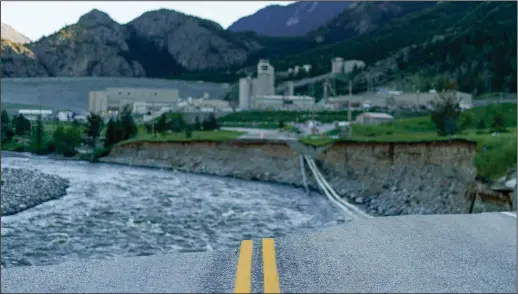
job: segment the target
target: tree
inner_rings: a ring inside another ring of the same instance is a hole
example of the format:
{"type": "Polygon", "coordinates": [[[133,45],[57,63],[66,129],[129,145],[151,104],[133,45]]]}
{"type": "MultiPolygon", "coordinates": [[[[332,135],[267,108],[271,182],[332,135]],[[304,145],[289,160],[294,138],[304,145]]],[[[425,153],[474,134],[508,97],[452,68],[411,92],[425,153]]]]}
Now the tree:
{"type": "Polygon", "coordinates": [[[191,138],[192,136],[192,127],[191,125],[187,125],[185,128],[185,134],[187,138],[191,138]]]}
{"type": "Polygon", "coordinates": [[[90,113],[87,118],[87,121],[86,128],[85,132],[90,141],[91,147],[95,147],[97,139],[100,137],[101,129],[102,131],[103,122],[102,117],[98,115],[93,113],[90,113]]]}
{"type": "Polygon", "coordinates": [[[481,131],[482,130],[486,129],[486,124],[484,120],[484,119],[481,118],[478,123],[477,125],[477,129],[481,131]]]}
{"type": "Polygon", "coordinates": [[[125,105],[122,110],[120,114],[120,116],[118,120],[120,125],[120,132],[121,140],[126,140],[133,137],[137,135],[138,131],[137,127],[134,121],[132,114],[132,110],[130,105],[125,105]]]}
{"type": "Polygon", "coordinates": [[[53,142],[56,152],[65,156],[73,156],[77,154],[76,147],[80,145],[81,141],[81,137],[80,128],[72,126],[66,129],[62,126],[58,126],[53,134],[53,142]]]}
{"type": "Polygon", "coordinates": [[[284,121],[281,119],[279,122],[279,129],[283,129],[285,125],[284,121]]]}
{"type": "Polygon", "coordinates": [[[195,131],[199,131],[201,129],[201,125],[199,119],[198,115],[197,117],[196,115],[194,125],[194,129],[195,131]]]}
{"type": "Polygon", "coordinates": [[[36,122],[36,125],[33,131],[31,141],[31,151],[34,153],[40,154],[44,154],[48,150],[44,144],[44,128],[42,119],[41,115],[39,115],[36,122]]]}
{"type": "Polygon", "coordinates": [[[19,136],[23,136],[28,133],[30,133],[31,125],[30,121],[27,119],[21,114],[18,114],[20,115],[14,117],[12,122],[15,128],[15,134],[19,136]]]}
{"type": "Polygon", "coordinates": [[[119,141],[118,134],[119,130],[118,125],[119,127],[119,121],[112,118],[108,121],[107,125],[104,146],[108,148],[112,146],[118,142],[119,141]]]}
{"type": "Polygon", "coordinates": [[[14,131],[12,130],[11,123],[8,113],[4,110],[2,110],[1,117],[1,141],[4,142],[10,140],[14,135],[14,131]]]}
{"type": "Polygon", "coordinates": [[[165,134],[168,129],[167,118],[166,114],[165,113],[159,116],[155,125],[155,130],[163,135],[165,134]]]}
{"type": "Polygon", "coordinates": [[[503,114],[501,113],[497,113],[494,118],[493,125],[492,123],[492,128],[494,132],[505,132],[506,130],[505,122],[505,118],[503,114]]]}
{"type": "Polygon", "coordinates": [[[171,123],[171,130],[176,133],[181,132],[185,129],[186,125],[182,115],[175,115],[172,119],[170,123],[171,123]]]}
{"type": "Polygon", "coordinates": [[[212,112],[207,119],[203,121],[203,129],[206,130],[215,130],[219,129],[219,124],[214,114],[212,112]]]}
{"type": "Polygon", "coordinates": [[[458,131],[457,124],[457,120],[460,115],[461,111],[459,104],[460,101],[456,95],[456,91],[450,90],[444,90],[438,94],[438,98],[434,101],[431,102],[432,107],[433,109],[431,113],[432,120],[435,124],[438,130],[439,135],[452,135],[458,131]]]}

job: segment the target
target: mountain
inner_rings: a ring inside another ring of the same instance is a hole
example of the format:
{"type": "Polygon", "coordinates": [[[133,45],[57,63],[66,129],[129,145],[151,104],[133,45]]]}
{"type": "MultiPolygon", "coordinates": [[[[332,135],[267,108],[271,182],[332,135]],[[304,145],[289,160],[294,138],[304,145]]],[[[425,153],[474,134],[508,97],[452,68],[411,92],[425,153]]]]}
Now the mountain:
{"type": "MultiPolygon", "coordinates": [[[[419,88],[426,90],[432,87],[439,87],[444,80],[455,80],[460,90],[472,93],[499,91],[509,91],[516,92],[517,10],[517,2],[502,2],[446,1],[395,19],[385,25],[344,41],[324,46],[319,46],[298,54],[294,54],[271,60],[278,70],[285,70],[296,65],[308,63],[313,65],[312,76],[330,72],[330,58],[340,56],[346,59],[358,59],[366,62],[367,68],[363,71],[357,71],[348,77],[353,79],[354,91],[362,91],[367,89],[367,85],[380,86],[393,82],[398,87],[419,88]]],[[[343,84],[340,93],[347,93],[347,85],[343,84]]]]}
{"type": "Polygon", "coordinates": [[[225,68],[237,64],[241,64],[246,60],[250,53],[258,50],[263,47],[252,38],[232,34],[227,32],[218,24],[211,21],[190,16],[170,10],[163,9],[147,12],[124,26],[128,33],[128,37],[134,57],[140,61],[149,71],[156,67],[151,59],[157,60],[157,56],[152,55],[146,56],[145,51],[157,51],[170,66],[190,71],[197,70],[204,70],[216,68],[225,68]]]}
{"type": "MultiPolygon", "coordinates": [[[[316,43],[308,38],[299,39],[295,38],[280,40],[268,37],[262,37],[252,33],[236,33],[225,30],[215,22],[164,9],[146,12],[137,18],[124,25],[117,23],[104,12],[95,9],[80,17],[77,23],[64,27],[55,33],[25,45],[26,51],[33,53],[31,62],[39,62],[41,67],[45,69],[48,76],[90,76],[149,77],[166,78],[190,75],[195,78],[197,72],[211,72],[218,70],[236,69],[260,58],[295,52],[313,47],[316,43]]],[[[26,69],[22,68],[23,62],[12,63],[12,54],[9,58],[2,56],[2,64],[4,69],[2,77],[24,77],[29,76],[26,69]]],[[[29,62],[26,55],[19,58],[29,62]]],[[[16,47],[11,52],[16,55],[16,47]]]]}
{"type": "Polygon", "coordinates": [[[251,15],[242,18],[233,23],[227,30],[234,32],[240,32],[251,31],[263,36],[284,37],[302,36],[317,29],[337,16],[346,8],[354,2],[344,1],[332,1],[328,2],[314,1],[301,1],[285,6],[275,5],[271,5],[264,8],[251,15]]]}
{"type": "Polygon", "coordinates": [[[338,15],[317,30],[309,34],[321,42],[330,43],[336,42],[367,33],[388,24],[393,20],[399,18],[416,11],[420,11],[425,9],[435,7],[436,1],[425,1],[421,2],[413,1],[386,1],[380,2],[362,1],[360,2],[353,2],[338,15]]]}
{"type": "Polygon", "coordinates": [[[1,25],[1,39],[8,40],[15,43],[25,44],[30,42],[30,39],[14,29],[10,26],[2,22],[1,25]]]}
{"type": "MultiPolygon", "coordinates": [[[[473,93],[497,91],[516,91],[516,2],[474,1],[412,2],[362,2],[352,3],[327,23],[301,37],[277,37],[261,36],[256,32],[233,32],[222,28],[216,23],[170,10],[159,10],[147,12],[127,24],[120,25],[103,12],[94,10],[82,16],[78,22],[36,42],[21,45],[2,39],[2,77],[67,76],[97,76],[146,77],[188,79],[223,82],[235,82],[241,76],[254,74],[258,58],[268,58],[279,74],[296,65],[313,64],[310,76],[328,73],[331,67],[330,60],[335,57],[363,60],[368,66],[343,78],[353,80],[353,92],[394,83],[397,87],[407,89],[439,87],[443,80],[454,79],[461,90],[473,93]]],[[[347,83],[335,85],[340,93],[347,93],[347,83]]],[[[279,75],[278,81],[299,78],[279,75]]]]}
{"type": "Polygon", "coordinates": [[[1,41],[1,51],[2,77],[44,77],[48,76],[48,71],[46,70],[32,50],[21,44],[3,39],[1,41]]]}
{"type": "Polygon", "coordinates": [[[80,17],[77,23],[63,28],[56,33],[40,39],[36,42],[28,44],[27,47],[33,51],[47,70],[50,76],[111,76],[134,77],[145,76],[144,68],[138,62],[124,57],[124,53],[128,52],[128,44],[125,39],[125,31],[123,27],[109,17],[106,13],[95,9],[80,17]]]}

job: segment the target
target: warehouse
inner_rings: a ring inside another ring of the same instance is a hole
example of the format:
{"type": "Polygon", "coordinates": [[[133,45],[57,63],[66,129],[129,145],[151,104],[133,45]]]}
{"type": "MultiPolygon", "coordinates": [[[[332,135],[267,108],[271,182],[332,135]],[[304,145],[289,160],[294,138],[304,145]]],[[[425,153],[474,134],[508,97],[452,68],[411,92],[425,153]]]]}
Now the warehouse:
{"type": "Polygon", "coordinates": [[[102,91],[93,91],[89,93],[89,111],[98,114],[105,114],[112,111],[117,112],[121,110],[124,105],[130,105],[135,108],[140,112],[149,105],[156,107],[161,107],[169,105],[175,105],[180,101],[178,89],[167,89],[161,88],[157,89],[149,88],[108,88],[102,91]],[[136,102],[139,102],[136,106],[132,105],[136,102]]]}

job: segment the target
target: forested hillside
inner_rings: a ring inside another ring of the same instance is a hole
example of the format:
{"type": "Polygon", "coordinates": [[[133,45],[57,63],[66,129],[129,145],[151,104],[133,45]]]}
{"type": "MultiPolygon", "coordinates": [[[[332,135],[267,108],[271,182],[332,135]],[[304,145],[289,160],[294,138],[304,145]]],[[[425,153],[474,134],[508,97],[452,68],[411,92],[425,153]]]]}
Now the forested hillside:
{"type": "Polygon", "coordinates": [[[454,78],[461,90],[471,92],[506,91],[516,91],[516,27],[517,23],[516,2],[443,2],[432,7],[395,20],[389,25],[358,37],[339,43],[310,50],[303,53],[272,60],[277,69],[284,69],[298,64],[309,63],[314,67],[313,75],[329,72],[331,57],[340,56],[346,59],[363,59],[369,67],[367,71],[355,73],[356,86],[362,84],[366,89],[366,78],[374,79],[374,83],[379,85],[396,80],[414,80],[418,77],[423,88],[437,84],[439,80],[446,78],[454,78]]]}

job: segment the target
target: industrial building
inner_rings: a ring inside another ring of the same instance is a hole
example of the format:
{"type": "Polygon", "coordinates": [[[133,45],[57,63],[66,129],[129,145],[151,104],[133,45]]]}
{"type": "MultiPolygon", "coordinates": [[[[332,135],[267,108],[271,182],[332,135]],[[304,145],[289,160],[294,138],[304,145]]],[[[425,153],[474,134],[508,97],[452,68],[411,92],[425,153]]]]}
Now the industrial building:
{"type": "Polygon", "coordinates": [[[264,95],[262,96],[256,96],[253,101],[252,107],[253,109],[268,110],[309,110],[313,108],[315,104],[315,98],[308,96],[293,96],[271,95],[264,95]]]}
{"type": "Polygon", "coordinates": [[[149,108],[159,108],[177,103],[180,101],[178,89],[165,89],[161,88],[157,89],[143,88],[108,88],[103,91],[95,91],[89,92],[89,111],[98,114],[105,114],[109,112],[118,112],[126,105],[131,105],[134,111],[138,112],[145,112],[149,108]]]}
{"type": "MultiPolygon", "coordinates": [[[[347,95],[331,97],[321,102],[326,104],[323,108],[332,109],[344,109],[349,107],[349,102],[354,108],[367,106],[372,107],[405,107],[428,106],[433,100],[437,99],[437,94],[433,89],[428,92],[420,93],[404,93],[396,91],[386,91],[375,93],[364,93],[357,95],[347,95]]],[[[457,91],[457,96],[460,101],[460,105],[462,109],[470,108],[472,103],[472,96],[473,95],[457,91]]]]}
{"type": "Polygon", "coordinates": [[[20,109],[17,113],[22,115],[27,119],[33,121],[38,119],[39,116],[43,120],[47,120],[52,118],[52,114],[53,112],[52,110],[28,109],[20,109]]]}
{"type": "Polygon", "coordinates": [[[394,117],[388,114],[384,113],[377,113],[367,112],[361,114],[356,117],[356,122],[360,124],[379,124],[388,122],[393,121],[394,117]]]}
{"type": "MultiPolygon", "coordinates": [[[[293,83],[289,83],[288,86],[291,86],[292,92],[288,95],[275,95],[275,69],[268,61],[263,59],[258,62],[257,69],[257,78],[246,77],[239,80],[239,107],[241,110],[260,109],[266,110],[297,109],[310,109],[315,105],[315,100],[313,97],[305,96],[297,96],[293,95],[293,83]]],[[[307,65],[305,69],[309,70],[311,66],[307,65]]]]}

